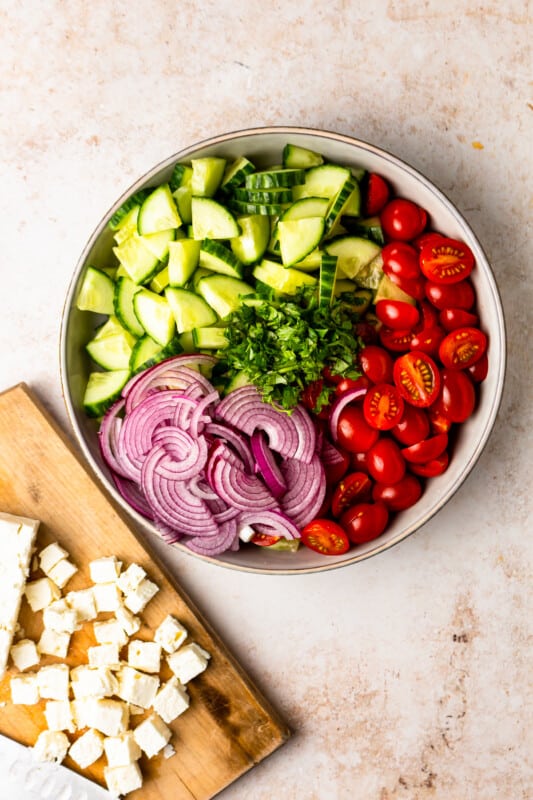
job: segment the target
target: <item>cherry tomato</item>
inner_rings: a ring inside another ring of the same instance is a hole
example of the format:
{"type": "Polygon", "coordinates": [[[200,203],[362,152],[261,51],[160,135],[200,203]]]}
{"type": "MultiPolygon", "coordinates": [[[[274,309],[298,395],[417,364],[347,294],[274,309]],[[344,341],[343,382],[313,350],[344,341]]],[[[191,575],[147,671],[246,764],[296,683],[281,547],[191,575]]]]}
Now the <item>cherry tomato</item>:
{"type": "Polygon", "coordinates": [[[363,404],[364,417],[370,426],[379,430],[389,430],[395,426],[402,418],[404,407],[404,402],[395,386],[387,383],[380,383],[370,388],[365,396],[363,404]]]}
{"type": "Polygon", "coordinates": [[[476,383],[480,383],[486,379],[488,372],[488,358],[486,352],[482,357],[471,366],[466,369],[472,379],[476,383]]]}
{"type": "Polygon", "coordinates": [[[436,434],[449,432],[452,426],[452,422],[445,414],[439,404],[438,400],[427,411],[430,423],[430,428],[432,433],[436,434]]]}
{"type": "Polygon", "coordinates": [[[389,185],[386,180],[376,173],[369,173],[367,183],[365,205],[365,215],[369,216],[373,216],[379,213],[388,201],[390,193],[389,185]]]}
{"type": "Polygon", "coordinates": [[[341,524],[345,530],[349,538],[353,543],[360,544],[365,543],[374,539],[381,535],[387,526],[389,514],[386,506],[382,503],[360,503],[349,508],[343,515],[341,519],[341,524]]]}
{"type": "Polygon", "coordinates": [[[474,257],[472,251],[465,243],[449,238],[443,238],[425,243],[420,252],[420,266],[423,273],[429,280],[441,284],[453,284],[463,280],[469,276],[474,266],[474,257]]]}
{"type": "Polygon", "coordinates": [[[440,310],[452,307],[468,310],[472,308],[475,302],[475,293],[472,284],[468,281],[462,281],[456,284],[445,285],[429,281],[426,284],[426,297],[432,304],[440,310]]]}
{"type": "Polygon", "coordinates": [[[407,509],[416,503],[422,494],[422,487],[420,481],[412,475],[405,475],[401,480],[394,484],[375,483],[371,497],[377,502],[382,502],[391,511],[399,511],[407,509]]]}
{"type": "Polygon", "coordinates": [[[406,465],[400,449],[398,445],[394,440],[386,438],[380,438],[367,453],[367,462],[370,475],[377,481],[388,484],[393,484],[400,480],[405,474],[406,465]]]}
{"type": "Polygon", "coordinates": [[[364,388],[369,388],[371,384],[370,380],[365,376],[360,376],[358,379],[342,378],[337,384],[335,391],[336,396],[340,396],[345,392],[353,389],[364,388]]]}
{"type": "Polygon", "coordinates": [[[354,332],[356,336],[360,337],[364,344],[373,344],[377,342],[379,338],[379,334],[377,326],[368,321],[360,321],[355,323],[354,328],[354,332]]]}
{"type": "Polygon", "coordinates": [[[439,315],[440,323],[445,330],[449,332],[462,327],[475,327],[478,325],[479,321],[478,317],[474,314],[459,308],[446,308],[441,311],[439,315]]]}
{"type": "Polygon", "coordinates": [[[484,355],[487,345],[487,337],[479,328],[467,327],[456,329],[449,333],[442,341],[439,347],[439,356],[444,366],[453,369],[464,369],[470,367],[484,355]]]}
{"type": "Polygon", "coordinates": [[[432,358],[427,354],[421,351],[413,351],[401,356],[396,360],[393,371],[395,383],[404,399],[409,403],[418,407],[428,407],[434,402],[438,395],[440,387],[440,377],[438,368],[432,358]]]}
{"type": "Polygon", "coordinates": [[[444,238],[443,234],[436,232],[432,231],[428,231],[423,233],[419,236],[414,239],[412,243],[415,248],[419,251],[427,244],[435,242],[444,238]]]}
{"type": "Polygon", "coordinates": [[[360,452],[356,453],[351,453],[351,465],[354,470],[363,472],[368,473],[367,456],[367,452],[360,452]]]}
{"type": "Polygon", "coordinates": [[[344,408],[340,414],[337,429],[337,440],[341,447],[350,452],[367,452],[377,440],[380,432],[368,425],[364,417],[363,409],[359,406],[353,405],[349,405],[344,408]]]}
{"type": "Polygon", "coordinates": [[[409,350],[411,340],[415,334],[413,331],[407,330],[398,331],[384,326],[380,329],[379,336],[382,345],[387,349],[394,352],[404,352],[409,350]]]}
{"type": "Polygon", "coordinates": [[[319,379],[307,385],[303,391],[301,397],[302,404],[310,411],[316,414],[320,419],[327,419],[329,416],[329,411],[327,406],[323,407],[320,411],[315,411],[318,398],[323,388],[323,381],[319,379]]]}
{"type": "Polygon", "coordinates": [[[373,383],[388,383],[392,382],[393,366],[393,361],[391,356],[384,348],[374,345],[368,345],[359,352],[359,363],[362,370],[367,379],[373,383]]]}
{"type": "Polygon", "coordinates": [[[411,297],[420,301],[425,297],[425,285],[426,281],[422,276],[417,279],[406,279],[397,274],[389,274],[388,276],[390,281],[396,285],[404,292],[411,297]]]}
{"type": "Polygon", "coordinates": [[[256,545],[268,547],[278,542],[281,537],[257,532],[252,536],[250,541],[256,545]]]}
{"type": "Polygon", "coordinates": [[[382,299],[378,301],[376,305],[376,315],[381,322],[388,327],[394,330],[411,330],[419,322],[419,312],[416,307],[406,302],[395,300],[382,299]]]}
{"type": "Polygon", "coordinates": [[[428,462],[438,457],[448,447],[448,437],[446,433],[442,433],[424,440],[401,450],[402,456],[411,464],[419,464],[428,462]]]}
{"type": "Polygon", "coordinates": [[[380,217],[383,230],[389,240],[409,241],[419,235],[423,230],[427,221],[427,214],[421,207],[409,200],[401,198],[395,198],[386,204],[382,210],[380,217]]]}
{"type": "Polygon", "coordinates": [[[472,413],[474,409],[476,400],[474,387],[470,379],[465,372],[458,370],[444,369],[441,374],[441,390],[435,404],[437,411],[452,422],[460,423],[465,421],[472,413]]]}
{"type": "Polygon", "coordinates": [[[406,446],[413,445],[427,438],[430,431],[430,426],[427,414],[423,409],[417,408],[405,403],[403,416],[400,421],[391,431],[392,435],[400,442],[406,446]]]}
{"type": "Polygon", "coordinates": [[[425,328],[417,334],[416,332],[411,341],[410,346],[411,350],[419,350],[431,356],[435,356],[438,354],[440,345],[445,336],[445,332],[440,326],[436,325],[429,328],[425,328]]]}
{"type": "Polygon", "coordinates": [[[419,278],[421,273],[419,263],[418,254],[414,247],[405,242],[399,241],[393,241],[384,246],[381,252],[383,263],[383,270],[388,277],[396,275],[407,280],[413,280],[419,278]]]}
{"type": "Polygon", "coordinates": [[[324,555],[338,555],[347,552],[350,546],[350,543],[346,533],[340,525],[333,521],[326,519],[317,518],[306,525],[301,531],[301,539],[304,545],[313,550],[324,555]]]}
{"type": "Polygon", "coordinates": [[[362,472],[354,472],[349,474],[340,481],[333,494],[332,498],[331,509],[333,516],[338,517],[350,506],[357,502],[361,502],[367,500],[370,496],[372,487],[372,483],[368,475],[362,472]]]}
{"type": "Polygon", "coordinates": [[[439,319],[437,311],[431,303],[424,299],[420,302],[419,306],[422,313],[422,318],[423,328],[433,328],[439,324],[439,319]]]}
{"type": "Polygon", "coordinates": [[[333,463],[324,464],[325,475],[327,484],[331,486],[337,483],[347,472],[351,462],[350,456],[337,446],[336,447],[342,459],[333,463]]]}
{"type": "Polygon", "coordinates": [[[412,472],[419,476],[428,478],[435,477],[443,473],[447,469],[449,462],[449,457],[447,452],[444,452],[438,457],[424,464],[412,464],[410,468],[412,472]]]}

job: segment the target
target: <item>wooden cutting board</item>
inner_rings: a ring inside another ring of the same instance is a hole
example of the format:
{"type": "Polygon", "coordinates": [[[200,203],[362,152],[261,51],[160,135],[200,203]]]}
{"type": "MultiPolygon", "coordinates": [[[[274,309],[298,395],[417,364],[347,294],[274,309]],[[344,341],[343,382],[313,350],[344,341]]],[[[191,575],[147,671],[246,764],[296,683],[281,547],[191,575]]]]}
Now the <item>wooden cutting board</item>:
{"type": "MultiPolygon", "coordinates": [[[[168,612],[174,615],[188,628],[190,641],[196,641],[211,653],[212,658],[206,671],[188,684],[191,707],[171,725],[176,755],[168,759],[160,755],[150,760],[143,757],[140,762],[145,780],[143,788],[129,795],[134,800],[207,800],[278,748],[290,735],[288,728],[226,649],[221,641],[189,599],[152,558],[84,465],[69,440],[27,386],[22,384],[0,394],[0,510],[41,520],[37,548],[56,540],[68,550],[79,571],[71,580],[64,591],[90,586],[88,562],[96,557],[114,554],[126,564],[140,563],[161,589],[141,614],[144,624],[137,637],[151,639],[155,628],[168,612]]],[[[9,679],[16,671],[12,666],[0,685],[0,732],[27,745],[34,743],[39,732],[46,727],[43,701],[35,706],[17,706],[10,703],[9,679]]],[[[90,624],[72,636],[67,662],[71,666],[87,662],[86,649],[95,642],[90,624]]],[[[41,614],[32,614],[24,599],[19,620],[29,638],[37,639],[42,629],[41,614]]],[[[104,785],[103,758],[81,773],[104,785]]],[[[43,657],[41,664],[58,662],[54,657],[43,657]]],[[[68,757],[63,764],[73,769],[78,769],[68,757]]]]}

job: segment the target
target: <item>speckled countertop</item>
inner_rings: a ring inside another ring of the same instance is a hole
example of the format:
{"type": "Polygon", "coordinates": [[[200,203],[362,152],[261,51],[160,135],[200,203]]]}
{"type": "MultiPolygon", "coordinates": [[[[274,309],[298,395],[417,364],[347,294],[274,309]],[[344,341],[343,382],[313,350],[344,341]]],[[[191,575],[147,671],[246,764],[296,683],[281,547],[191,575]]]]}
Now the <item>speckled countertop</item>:
{"type": "Polygon", "coordinates": [[[74,266],[85,242],[102,215],[139,174],[186,145],[216,133],[262,124],[299,124],[336,130],[377,144],[409,162],[435,182],[463,212],[485,247],[501,291],[508,325],[509,369],[500,414],[486,450],[464,486],[436,518],[399,546],[378,557],[343,570],[294,578],[259,577],[214,567],[177,552],[171,560],[176,576],[295,732],[291,741],[221,794],[224,800],[354,800],[523,800],[533,797],[531,687],[531,366],[531,262],[533,73],[531,8],[527,0],[472,2],[429,0],[395,0],[265,3],[248,0],[113,2],[0,0],[0,240],[1,244],[0,391],[24,379],[40,394],[59,421],[68,426],[60,389],[58,347],[61,309],[74,266]]]}

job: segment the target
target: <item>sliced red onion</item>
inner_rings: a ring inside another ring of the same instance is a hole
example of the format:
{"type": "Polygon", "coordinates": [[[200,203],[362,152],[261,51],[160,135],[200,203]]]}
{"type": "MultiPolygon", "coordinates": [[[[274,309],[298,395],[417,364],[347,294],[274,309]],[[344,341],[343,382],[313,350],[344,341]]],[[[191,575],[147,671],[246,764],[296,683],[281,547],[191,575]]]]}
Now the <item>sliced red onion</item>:
{"type": "Polygon", "coordinates": [[[251,509],[271,509],[277,506],[276,500],[258,477],[247,473],[236,465],[220,457],[215,456],[212,460],[207,471],[207,477],[210,485],[227,504],[244,511],[251,509]]]}
{"type": "Polygon", "coordinates": [[[213,500],[218,499],[218,495],[212,490],[202,476],[198,475],[190,479],[188,483],[189,489],[191,493],[206,500],[213,500]]]}
{"type": "Polygon", "coordinates": [[[182,541],[192,551],[202,555],[209,556],[219,555],[229,549],[233,549],[238,548],[237,524],[234,518],[220,525],[218,536],[206,537],[188,537],[182,541]]]}
{"type": "Polygon", "coordinates": [[[172,419],[172,424],[185,430],[189,430],[191,418],[198,405],[198,400],[194,399],[183,392],[179,403],[177,403],[175,409],[172,419]]]}
{"type": "Polygon", "coordinates": [[[118,435],[123,421],[119,416],[125,405],[125,400],[119,399],[110,408],[103,417],[98,434],[98,440],[101,453],[103,458],[107,465],[111,470],[124,478],[130,478],[130,472],[124,468],[121,460],[116,457],[118,435]]]}
{"type": "Polygon", "coordinates": [[[197,402],[197,406],[190,419],[190,432],[193,437],[198,436],[203,427],[212,420],[211,414],[209,410],[219,399],[219,394],[217,391],[213,391],[197,402]]]}
{"type": "Polygon", "coordinates": [[[261,431],[256,431],[251,437],[251,449],[257,465],[257,470],[262,476],[272,495],[276,498],[280,498],[285,492],[287,488],[286,482],[275,459],[273,452],[268,446],[265,435],[261,431]]]}
{"type": "Polygon", "coordinates": [[[337,431],[340,414],[347,405],[358,400],[366,395],[367,389],[363,387],[359,388],[349,389],[342,393],[335,401],[332,407],[329,422],[331,435],[334,441],[337,442],[337,431]]]}
{"type": "Polygon", "coordinates": [[[140,488],[136,483],[115,473],[111,472],[111,476],[117,489],[121,495],[132,508],[145,517],[151,520],[154,518],[152,510],[140,488]]]}
{"type": "Polygon", "coordinates": [[[279,510],[255,511],[241,512],[238,518],[238,525],[250,525],[259,529],[260,526],[267,530],[270,535],[274,535],[289,539],[295,539],[300,538],[300,533],[297,527],[289,517],[279,510]]]}
{"type": "Polygon", "coordinates": [[[287,490],[280,502],[282,509],[298,528],[303,527],[315,517],[322,505],[326,491],[326,483],[324,469],[319,457],[315,455],[310,464],[304,464],[294,459],[283,462],[281,468],[287,484],[287,490]]]}
{"type": "Polygon", "coordinates": [[[325,436],[322,442],[322,446],[320,452],[320,458],[324,466],[325,465],[331,465],[338,464],[344,461],[344,456],[325,436]]]}
{"type": "Polygon", "coordinates": [[[148,396],[156,391],[167,389],[182,392],[194,387],[195,391],[193,396],[200,397],[208,394],[213,391],[213,385],[199,372],[193,368],[173,363],[173,358],[135,376],[124,388],[122,394],[126,401],[126,413],[128,413],[148,396]]]}
{"type": "Polygon", "coordinates": [[[194,439],[186,432],[174,427],[158,430],[154,436],[154,448],[160,445],[164,451],[154,469],[160,475],[172,480],[188,480],[201,474],[206,464],[208,456],[208,447],[205,438],[194,439]]]}
{"type": "Polygon", "coordinates": [[[170,424],[174,414],[176,405],[181,402],[182,396],[177,392],[169,390],[163,390],[148,396],[130,412],[126,414],[120,433],[121,445],[126,451],[131,461],[135,463],[143,459],[146,454],[152,448],[154,433],[159,427],[170,424]]]}
{"type": "Polygon", "coordinates": [[[205,426],[204,433],[207,435],[211,435],[223,440],[232,446],[241,459],[247,472],[254,473],[254,460],[251,449],[245,436],[239,432],[228,426],[218,423],[210,422],[205,426]]]}

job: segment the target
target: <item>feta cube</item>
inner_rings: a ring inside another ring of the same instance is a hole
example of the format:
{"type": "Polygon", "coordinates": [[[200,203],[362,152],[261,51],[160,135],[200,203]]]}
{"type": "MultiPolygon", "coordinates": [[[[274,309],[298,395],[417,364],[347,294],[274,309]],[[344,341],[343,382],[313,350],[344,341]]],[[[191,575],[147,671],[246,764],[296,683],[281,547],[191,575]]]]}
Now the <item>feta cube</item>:
{"type": "Polygon", "coordinates": [[[167,617],[163,620],[154,633],[154,641],[158,642],[167,653],[171,653],[178,649],[188,635],[187,631],[176,618],[171,615],[167,615],[167,617]]]}
{"type": "Polygon", "coordinates": [[[135,591],[141,582],[146,576],[145,570],[139,565],[133,562],[119,577],[117,583],[122,592],[125,594],[135,591]]]}
{"type": "Polygon", "coordinates": [[[129,722],[129,711],[127,703],[111,699],[106,698],[102,699],[96,699],[92,701],[90,710],[88,712],[88,717],[90,721],[90,726],[101,732],[106,736],[117,736],[126,732],[129,722]]]}
{"type": "Polygon", "coordinates": [[[38,702],[40,698],[38,682],[36,673],[29,673],[12,677],[10,682],[11,696],[13,704],[34,705],[38,702]]]}
{"type": "Polygon", "coordinates": [[[167,744],[171,737],[171,731],[159,716],[154,713],[142,722],[133,732],[134,739],[145,754],[150,758],[156,755],[167,744]]]}
{"type": "Polygon", "coordinates": [[[131,667],[127,666],[123,666],[118,674],[119,684],[117,695],[128,703],[136,705],[146,709],[151,707],[157,692],[159,685],[159,678],[155,676],[142,673],[131,667]]]}
{"type": "Polygon", "coordinates": [[[71,670],[71,679],[73,692],[76,699],[80,699],[89,697],[100,698],[108,697],[117,693],[119,686],[118,680],[108,667],[101,666],[96,667],[83,664],[71,670]]]}
{"type": "Polygon", "coordinates": [[[48,575],[50,578],[58,587],[63,588],[78,570],[78,569],[72,562],[67,559],[63,559],[50,569],[48,575]]]}
{"type": "Polygon", "coordinates": [[[176,751],[172,744],[170,743],[163,748],[163,758],[168,759],[174,755],[175,755],[176,751]]]}
{"type": "Polygon", "coordinates": [[[37,646],[39,654],[44,655],[51,655],[60,658],[67,658],[68,650],[70,644],[71,634],[67,632],[59,632],[45,628],[42,633],[37,646]]]}
{"type": "Polygon", "coordinates": [[[97,583],[92,588],[97,612],[114,612],[121,606],[121,595],[120,591],[115,583],[97,583]]]}
{"type": "Polygon", "coordinates": [[[84,769],[91,765],[101,757],[103,753],[103,746],[104,738],[101,733],[93,729],[89,729],[72,744],[69,751],[69,756],[77,763],[80,768],[84,769]]]}
{"type": "Polygon", "coordinates": [[[125,766],[113,767],[104,767],[104,776],[109,792],[114,796],[122,796],[142,787],[143,780],[141,771],[137,763],[133,763],[125,766]]]}
{"type": "Polygon", "coordinates": [[[93,587],[89,588],[70,592],[66,595],[66,601],[69,607],[76,611],[79,623],[80,622],[93,620],[97,615],[96,606],[93,591],[93,587]]]}
{"type": "Polygon", "coordinates": [[[102,557],[94,560],[89,563],[89,567],[91,579],[95,584],[115,582],[120,574],[122,563],[114,556],[110,556],[108,557],[102,557]]]}
{"type": "Polygon", "coordinates": [[[139,746],[135,741],[132,731],[129,731],[117,737],[107,737],[104,741],[104,749],[109,767],[127,766],[140,758],[142,754],[139,746]]]}
{"type": "Polygon", "coordinates": [[[59,599],[61,595],[60,589],[56,585],[50,578],[47,577],[26,583],[25,594],[32,611],[37,612],[42,610],[55,600],[59,599]]]}
{"type": "Polygon", "coordinates": [[[61,763],[65,757],[70,744],[66,734],[61,731],[54,731],[44,730],[39,735],[33,749],[33,755],[36,761],[61,763]]]}
{"type": "Polygon", "coordinates": [[[40,567],[45,574],[49,576],[49,571],[60,561],[69,557],[69,553],[56,542],[54,542],[43,549],[39,554],[40,567]]]}
{"type": "Polygon", "coordinates": [[[157,713],[166,723],[170,723],[186,710],[190,704],[190,698],[185,688],[174,678],[163,685],[158,692],[153,703],[153,708],[157,713]]]}
{"type": "Polygon", "coordinates": [[[72,712],[74,721],[78,729],[87,728],[91,728],[92,724],[91,720],[91,716],[93,712],[94,702],[94,698],[88,697],[89,698],[74,699],[71,703],[72,712]]]}
{"type": "Polygon", "coordinates": [[[139,631],[141,624],[140,618],[131,613],[131,612],[121,604],[115,611],[115,615],[117,620],[127,635],[128,636],[132,636],[139,631]]]}
{"type": "Polygon", "coordinates": [[[155,642],[149,642],[138,640],[134,640],[129,643],[128,648],[128,664],[133,667],[149,673],[158,673],[160,669],[161,651],[161,646],[155,642]]]}
{"type": "Polygon", "coordinates": [[[128,641],[128,637],[119,621],[115,618],[100,622],[95,622],[93,625],[93,629],[96,640],[100,644],[115,644],[120,648],[124,646],[128,641]]]}
{"type": "Polygon", "coordinates": [[[87,652],[89,665],[95,667],[101,666],[108,667],[111,669],[118,669],[120,665],[119,650],[118,645],[111,643],[89,647],[87,652]]]}
{"type": "Polygon", "coordinates": [[[39,663],[39,656],[35,642],[29,639],[21,639],[11,647],[10,652],[11,657],[16,667],[21,671],[23,671],[29,667],[34,666],[39,663]]]}
{"type": "Polygon", "coordinates": [[[65,599],[52,603],[43,610],[43,622],[45,629],[58,632],[65,632],[71,634],[77,629],[78,623],[78,619],[77,612],[73,609],[69,608],[65,599]]]}
{"type": "Polygon", "coordinates": [[[54,731],[67,730],[71,732],[75,732],[75,727],[72,712],[71,705],[68,700],[50,700],[46,703],[44,712],[46,718],[48,729],[54,731]]]}
{"type": "Polygon", "coordinates": [[[137,716],[142,715],[145,713],[145,709],[140,706],[138,706],[134,704],[129,704],[130,714],[130,716],[137,716]]]}
{"type": "Polygon", "coordinates": [[[128,592],[125,597],[124,604],[127,608],[135,614],[140,613],[159,590],[158,586],[147,578],[144,578],[132,592],[128,592]]]}
{"type": "Polygon", "coordinates": [[[167,657],[167,662],[171,670],[182,684],[185,684],[205,670],[211,655],[196,643],[192,643],[181,648],[167,657]]]}
{"type": "Polygon", "coordinates": [[[41,698],[45,699],[64,700],[68,700],[69,696],[69,667],[65,664],[53,664],[41,668],[37,674],[40,694],[41,698]]]}

